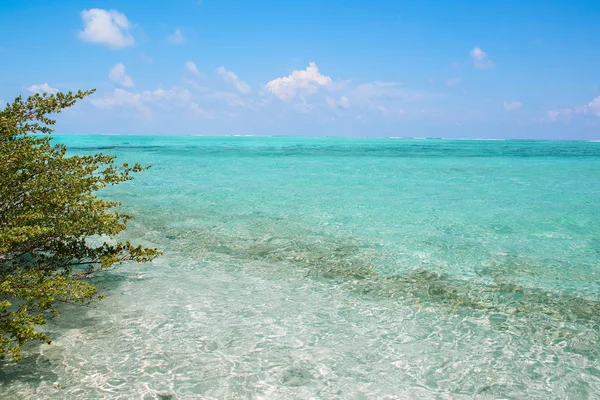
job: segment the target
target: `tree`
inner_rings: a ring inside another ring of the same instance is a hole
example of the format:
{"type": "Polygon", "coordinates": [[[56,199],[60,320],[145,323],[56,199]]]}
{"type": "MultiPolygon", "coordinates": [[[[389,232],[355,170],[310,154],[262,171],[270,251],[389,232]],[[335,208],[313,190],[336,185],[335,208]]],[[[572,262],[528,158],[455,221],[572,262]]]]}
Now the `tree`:
{"type": "Polygon", "coordinates": [[[20,95],[0,113],[0,359],[8,356],[18,360],[23,343],[34,340],[50,343],[50,338],[34,328],[45,323],[49,317],[59,315],[56,309],[57,303],[89,303],[99,298],[96,287],[87,280],[89,276],[126,261],[147,262],[160,254],[158,250],[115,240],[115,236],[124,230],[131,216],[114,210],[120,203],[103,200],[95,194],[99,189],[133,179],[133,174],[148,168],[138,165],[116,164],[114,156],[100,154],[81,156],[66,156],[66,146],[52,144],[50,134],[55,121],[48,116],[71,106],[77,101],[93,93],[94,90],[76,93],[36,94],[24,100],[20,95]]]}

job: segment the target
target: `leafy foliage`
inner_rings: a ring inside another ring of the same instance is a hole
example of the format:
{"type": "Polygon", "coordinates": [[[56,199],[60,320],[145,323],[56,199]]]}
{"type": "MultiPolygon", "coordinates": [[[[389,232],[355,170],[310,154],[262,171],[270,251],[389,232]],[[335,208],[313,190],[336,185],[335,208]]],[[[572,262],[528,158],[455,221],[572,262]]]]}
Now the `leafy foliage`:
{"type": "Polygon", "coordinates": [[[36,94],[26,99],[19,97],[0,112],[0,357],[19,359],[21,346],[28,341],[35,340],[50,343],[50,337],[35,330],[35,326],[44,324],[50,315],[58,315],[55,305],[59,302],[86,303],[99,298],[96,288],[85,279],[91,275],[126,261],[146,262],[157,256],[160,251],[113,240],[115,236],[124,230],[131,216],[113,210],[120,203],[103,200],[95,195],[99,189],[133,179],[134,173],[147,169],[138,164],[117,166],[114,156],[99,154],[84,156],[66,156],[66,146],[51,144],[49,135],[55,122],[49,115],[60,112],[94,91],[73,93],[36,94]]]}

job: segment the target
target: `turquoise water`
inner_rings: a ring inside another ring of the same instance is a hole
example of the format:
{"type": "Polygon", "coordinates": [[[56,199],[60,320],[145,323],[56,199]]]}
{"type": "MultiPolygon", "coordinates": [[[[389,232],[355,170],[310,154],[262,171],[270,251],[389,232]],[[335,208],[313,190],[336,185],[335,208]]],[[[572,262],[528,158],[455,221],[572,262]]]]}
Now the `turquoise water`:
{"type": "Polygon", "coordinates": [[[127,265],[95,280],[107,297],[95,307],[65,309],[62,317],[43,328],[55,339],[51,346],[29,346],[22,364],[4,366],[0,374],[0,398],[336,399],[473,399],[600,399],[600,143],[386,139],[214,137],[61,136],[73,153],[103,152],[154,166],[134,181],[102,192],[105,197],[123,201],[125,210],[136,215],[125,237],[164,250],[165,255],[147,265],[127,265]]]}

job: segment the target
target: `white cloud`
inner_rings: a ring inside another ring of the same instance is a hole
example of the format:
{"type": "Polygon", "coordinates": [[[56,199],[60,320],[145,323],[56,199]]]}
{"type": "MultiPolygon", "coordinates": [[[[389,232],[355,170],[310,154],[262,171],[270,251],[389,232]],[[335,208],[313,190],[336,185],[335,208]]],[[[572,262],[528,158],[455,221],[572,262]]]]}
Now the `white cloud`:
{"type": "Polygon", "coordinates": [[[522,105],[523,104],[519,101],[514,101],[510,102],[504,101],[503,105],[504,105],[505,110],[509,112],[512,111],[513,111],[521,107],[522,105]]]}
{"type": "Polygon", "coordinates": [[[205,93],[209,91],[210,90],[206,87],[202,86],[197,83],[192,79],[189,79],[185,78],[184,81],[185,84],[188,85],[193,88],[196,92],[201,93],[205,93]]]}
{"type": "Polygon", "coordinates": [[[131,25],[125,15],[115,10],[109,10],[94,8],[95,9],[83,10],[81,13],[84,29],[78,33],[80,40],[88,42],[103,44],[113,48],[120,48],[133,45],[136,41],[129,32],[131,25]]]}
{"type": "Polygon", "coordinates": [[[55,88],[49,86],[47,82],[39,85],[33,85],[27,88],[30,92],[37,93],[47,93],[54,94],[58,92],[59,90],[55,88]]]}
{"type": "Polygon", "coordinates": [[[174,33],[170,35],[167,37],[167,41],[172,44],[181,44],[183,43],[185,39],[180,29],[178,28],[177,28],[174,33]]]}
{"type": "Polygon", "coordinates": [[[186,64],[186,69],[194,75],[197,76],[201,76],[202,74],[198,69],[195,63],[191,61],[187,61],[186,64]]]}
{"type": "Polygon", "coordinates": [[[150,115],[151,111],[149,106],[154,105],[165,107],[170,106],[174,106],[182,108],[188,108],[192,107],[192,95],[190,91],[186,89],[181,89],[175,88],[168,90],[159,89],[152,91],[146,91],[139,93],[133,93],[117,87],[114,91],[101,98],[89,99],[90,103],[100,108],[106,109],[110,109],[118,107],[129,107],[134,108],[145,114],[150,115]]]}
{"type": "Polygon", "coordinates": [[[341,107],[345,108],[349,108],[349,101],[347,97],[345,96],[341,96],[339,101],[338,103],[341,107]]]}
{"type": "Polygon", "coordinates": [[[332,84],[332,79],[328,76],[322,75],[314,62],[311,62],[305,70],[294,70],[289,76],[275,79],[267,83],[265,87],[270,92],[284,101],[288,101],[295,97],[298,91],[301,91],[306,94],[311,94],[315,92],[321,87],[326,87],[332,84]]]}
{"type": "Polygon", "coordinates": [[[303,102],[294,104],[292,107],[296,112],[303,114],[312,114],[314,106],[315,105],[309,104],[307,103],[305,99],[302,99],[302,101],[303,102]]]}
{"type": "Polygon", "coordinates": [[[372,83],[362,84],[357,86],[348,94],[349,100],[353,104],[380,111],[386,115],[388,112],[388,106],[393,105],[397,106],[403,103],[423,101],[429,99],[434,99],[441,96],[427,91],[403,88],[397,82],[382,82],[378,81],[372,83]]]}
{"type": "Polygon", "coordinates": [[[542,119],[542,122],[553,122],[560,121],[569,122],[574,114],[593,115],[600,118],[600,95],[586,105],[574,107],[548,111],[546,117],[542,119]]]}
{"type": "Polygon", "coordinates": [[[327,97],[326,100],[327,104],[331,107],[336,108],[340,107],[346,109],[350,107],[349,101],[348,97],[344,96],[341,96],[339,100],[337,100],[331,97],[327,97]]]}
{"type": "Polygon", "coordinates": [[[447,80],[446,84],[450,87],[458,85],[460,83],[461,79],[457,77],[455,77],[447,80]]]}
{"type": "Polygon", "coordinates": [[[252,90],[250,86],[246,82],[239,80],[238,76],[234,73],[227,70],[222,66],[217,69],[217,73],[221,76],[223,80],[235,86],[237,90],[241,93],[246,94],[250,93],[252,90]]]}
{"type": "Polygon", "coordinates": [[[110,70],[109,75],[110,80],[121,85],[125,87],[133,87],[134,85],[132,78],[125,73],[125,66],[121,63],[117,64],[110,70]]]}
{"type": "Polygon", "coordinates": [[[555,121],[561,112],[560,110],[553,110],[547,112],[547,118],[551,121],[555,121]]]}
{"type": "Polygon", "coordinates": [[[223,110],[222,114],[230,118],[236,118],[240,116],[241,114],[239,113],[224,111],[223,110]]]}
{"type": "Polygon", "coordinates": [[[546,117],[542,119],[542,122],[553,122],[560,121],[569,122],[571,118],[572,113],[572,109],[563,109],[548,111],[546,117]]]}
{"type": "Polygon", "coordinates": [[[494,61],[490,60],[486,52],[485,52],[479,47],[475,46],[470,53],[473,63],[476,68],[483,69],[488,69],[494,67],[494,61]]]}
{"type": "Polygon", "coordinates": [[[589,103],[587,105],[577,108],[576,112],[577,111],[584,114],[592,114],[596,116],[600,117],[600,96],[598,96],[589,103]]]}
{"type": "Polygon", "coordinates": [[[246,96],[242,96],[238,93],[234,92],[212,91],[209,90],[205,95],[208,98],[212,100],[217,100],[226,104],[231,107],[238,108],[243,107],[243,108],[257,112],[268,103],[268,100],[264,97],[259,98],[246,96]]]}
{"type": "Polygon", "coordinates": [[[193,113],[205,118],[211,119],[215,117],[215,115],[213,111],[208,111],[199,106],[196,102],[192,102],[189,107],[190,111],[194,112],[193,113]]]}
{"type": "MultiPolygon", "coordinates": [[[[105,96],[101,98],[93,98],[89,100],[92,104],[100,108],[104,108],[109,109],[114,107],[123,106],[129,106],[141,109],[143,105],[142,95],[138,93],[132,93],[120,88],[116,88],[112,93],[105,96]]],[[[146,109],[145,105],[143,108],[146,109]]]]}
{"type": "Polygon", "coordinates": [[[241,107],[245,106],[246,104],[240,95],[236,93],[223,92],[215,91],[210,94],[209,97],[220,100],[224,102],[230,106],[241,107]]]}
{"type": "Polygon", "coordinates": [[[141,56],[142,61],[149,63],[152,63],[153,61],[153,59],[145,54],[142,53],[141,56]]]}

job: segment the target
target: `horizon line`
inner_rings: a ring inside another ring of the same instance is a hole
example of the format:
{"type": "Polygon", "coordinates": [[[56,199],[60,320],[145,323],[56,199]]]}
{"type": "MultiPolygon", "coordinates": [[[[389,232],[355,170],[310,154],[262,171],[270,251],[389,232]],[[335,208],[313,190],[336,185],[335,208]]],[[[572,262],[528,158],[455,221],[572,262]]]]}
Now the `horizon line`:
{"type": "Polygon", "coordinates": [[[338,136],[334,135],[316,136],[288,135],[263,135],[241,134],[161,134],[117,133],[119,134],[105,133],[52,133],[48,136],[124,136],[147,137],[186,137],[213,138],[217,137],[240,138],[287,138],[310,139],[380,139],[403,140],[446,140],[469,141],[531,141],[574,142],[600,143],[600,139],[547,139],[525,138],[490,138],[440,137],[380,136],[338,136]]]}

